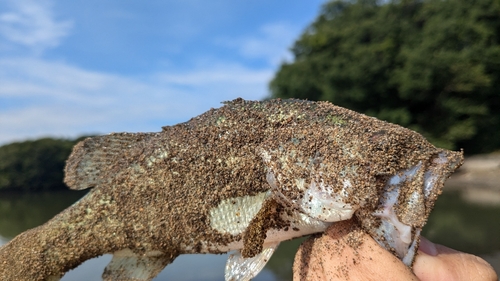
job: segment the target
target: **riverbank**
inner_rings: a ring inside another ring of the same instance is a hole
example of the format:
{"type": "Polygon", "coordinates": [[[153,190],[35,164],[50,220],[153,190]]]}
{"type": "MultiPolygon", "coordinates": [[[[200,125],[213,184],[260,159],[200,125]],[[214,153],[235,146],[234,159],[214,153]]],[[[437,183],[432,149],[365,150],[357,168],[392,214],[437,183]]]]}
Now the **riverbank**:
{"type": "Polygon", "coordinates": [[[492,205],[500,205],[500,153],[491,153],[493,154],[471,156],[466,158],[464,164],[447,180],[444,191],[460,190],[465,201],[473,203],[492,205]]]}

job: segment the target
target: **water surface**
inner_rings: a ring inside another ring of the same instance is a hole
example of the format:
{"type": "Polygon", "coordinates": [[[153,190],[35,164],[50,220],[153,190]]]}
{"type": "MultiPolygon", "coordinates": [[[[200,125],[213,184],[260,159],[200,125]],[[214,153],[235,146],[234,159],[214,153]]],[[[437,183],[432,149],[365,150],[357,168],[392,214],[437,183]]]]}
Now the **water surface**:
{"type": "MultiPolygon", "coordinates": [[[[435,208],[423,232],[430,240],[459,250],[479,255],[488,260],[495,268],[500,274],[500,205],[483,205],[464,201],[459,191],[444,193],[438,200],[435,208]]],[[[4,243],[23,231],[44,223],[56,214],[82,197],[87,192],[66,191],[56,192],[16,194],[0,194],[0,244],[4,243]]],[[[187,281],[202,280],[223,280],[224,267],[228,255],[181,255],[170,265],[165,268],[154,280],[158,281],[171,280],[182,280],[187,281]]],[[[272,281],[291,280],[291,271],[294,255],[303,238],[291,241],[283,242],[261,273],[253,280],[262,281],[267,280],[272,281]]],[[[105,266],[112,259],[110,254],[88,261],[66,274],[62,280],[73,281],[99,280],[105,266]]]]}

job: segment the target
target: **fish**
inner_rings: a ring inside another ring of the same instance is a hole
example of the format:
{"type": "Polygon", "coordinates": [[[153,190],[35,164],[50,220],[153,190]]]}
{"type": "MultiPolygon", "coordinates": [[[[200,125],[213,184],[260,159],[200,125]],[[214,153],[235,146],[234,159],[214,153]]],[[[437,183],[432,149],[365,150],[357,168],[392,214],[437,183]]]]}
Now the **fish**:
{"type": "Polygon", "coordinates": [[[179,255],[195,253],[218,254],[231,252],[225,270],[225,280],[249,280],[259,273],[282,241],[322,232],[335,222],[352,219],[382,246],[411,267],[417,254],[420,233],[447,179],[463,162],[463,151],[451,151],[435,147],[421,135],[411,130],[325,102],[277,99],[261,101],[249,101],[238,98],[180,124],[162,127],[161,132],[141,133],[117,133],[87,138],[76,145],[66,163],[64,181],[73,190],[91,189],[86,195],[43,225],[20,234],[0,249],[0,280],[58,280],[69,270],[89,259],[108,253],[114,255],[102,274],[103,280],[151,280],[179,255]]]}

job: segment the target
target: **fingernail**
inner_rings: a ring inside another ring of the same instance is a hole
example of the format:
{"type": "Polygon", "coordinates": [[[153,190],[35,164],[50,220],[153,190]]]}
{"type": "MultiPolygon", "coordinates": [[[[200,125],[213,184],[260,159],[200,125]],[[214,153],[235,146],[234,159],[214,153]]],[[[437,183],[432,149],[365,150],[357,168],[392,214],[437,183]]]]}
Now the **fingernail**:
{"type": "Polygon", "coordinates": [[[419,250],[423,252],[428,255],[432,256],[436,256],[438,253],[437,249],[434,243],[430,242],[430,241],[423,237],[421,237],[420,241],[419,250]]]}

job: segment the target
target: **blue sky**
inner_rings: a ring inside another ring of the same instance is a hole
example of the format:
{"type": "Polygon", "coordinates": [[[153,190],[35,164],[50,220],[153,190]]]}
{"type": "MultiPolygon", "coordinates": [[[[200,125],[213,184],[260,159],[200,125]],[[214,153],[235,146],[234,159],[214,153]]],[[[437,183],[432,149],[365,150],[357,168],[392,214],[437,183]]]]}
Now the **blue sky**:
{"type": "Polygon", "coordinates": [[[84,134],[100,134],[123,131],[157,131],[163,126],[185,121],[213,107],[220,107],[220,102],[238,97],[255,100],[268,96],[268,84],[281,62],[292,58],[288,50],[304,30],[318,16],[323,0],[285,1],[185,0],[181,1],[157,0],[146,1],[116,0],[103,1],[93,0],[2,0],[0,4],[0,144],[47,136],[58,137],[74,137],[84,134]]]}

